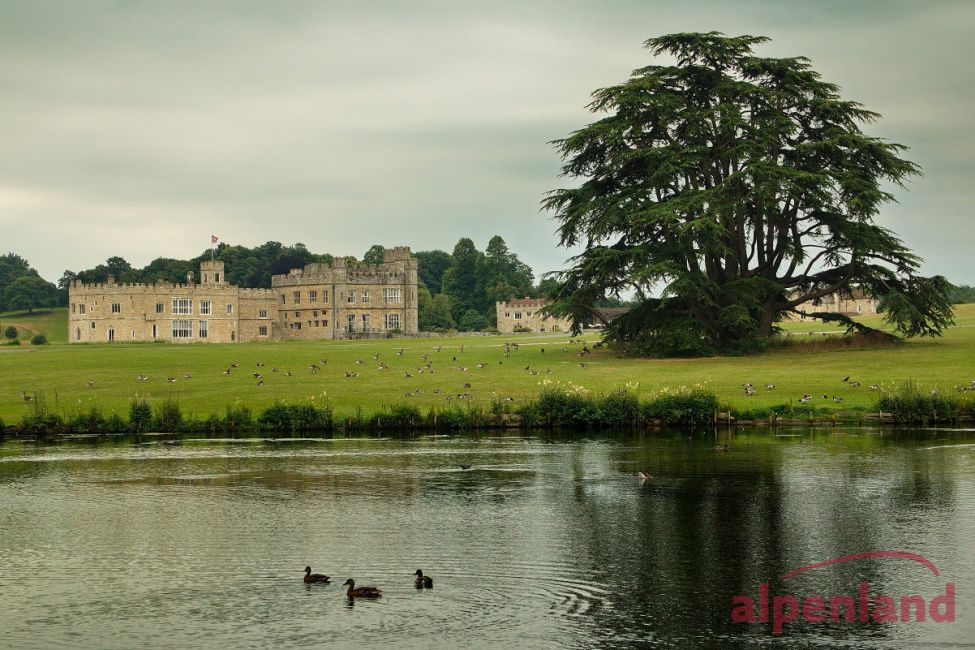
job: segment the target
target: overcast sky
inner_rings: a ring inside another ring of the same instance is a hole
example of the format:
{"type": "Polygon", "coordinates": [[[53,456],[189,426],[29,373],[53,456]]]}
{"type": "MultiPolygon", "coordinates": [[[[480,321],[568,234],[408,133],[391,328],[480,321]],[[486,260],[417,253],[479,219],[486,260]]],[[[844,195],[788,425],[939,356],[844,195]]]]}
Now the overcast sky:
{"type": "Polygon", "coordinates": [[[925,272],[945,274],[955,282],[975,283],[972,267],[975,139],[975,2],[960,2],[486,2],[56,2],[0,0],[0,252],[17,251],[53,282],[66,269],[88,268],[116,254],[141,267],[155,257],[188,257],[201,253],[214,233],[229,243],[302,242],[314,251],[360,256],[372,243],[450,250],[460,236],[471,236],[481,249],[497,233],[538,273],[561,267],[568,252],[555,246],[555,223],[537,207],[544,192],[568,183],[558,177],[559,160],[549,142],[593,120],[584,108],[593,89],[619,82],[651,59],[640,44],[649,37],[679,31],[718,31],[767,35],[774,40],[759,51],[772,56],[806,55],[825,79],[840,84],[842,93],[884,116],[869,132],[910,146],[908,157],[925,169],[879,218],[926,258],[925,272]]]}

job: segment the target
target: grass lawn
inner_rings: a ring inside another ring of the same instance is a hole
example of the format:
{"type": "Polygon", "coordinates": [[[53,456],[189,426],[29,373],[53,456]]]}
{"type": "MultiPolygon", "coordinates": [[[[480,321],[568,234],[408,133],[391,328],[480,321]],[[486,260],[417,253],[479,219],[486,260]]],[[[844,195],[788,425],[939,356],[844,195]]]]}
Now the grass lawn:
{"type": "MultiPolygon", "coordinates": [[[[873,406],[878,394],[867,389],[870,384],[889,385],[909,379],[947,391],[975,380],[975,305],[960,305],[957,311],[957,324],[938,339],[914,340],[900,346],[869,349],[824,350],[822,331],[835,331],[835,327],[804,323],[787,323],[794,345],[756,356],[694,359],[629,359],[603,349],[581,359],[581,343],[569,344],[565,335],[468,336],[451,338],[261,343],[226,345],[108,344],[0,347],[0,417],[12,424],[28,411],[21,392],[43,391],[50,406],[68,416],[97,403],[107,415],[113,408],[127,414],[129,400],[138,393],[155,399],[176,395],[186,413],[204,416],[222,410],[239,398],[256,412],[274,401],[330,400],[338,414],[353,412],[358,405],[368,414],[394,403],[450,405],[446,398],[465,392],[486,406],[493,398],[511,396],[517,401],[536,394],[542,381],[560,381],[602,393],[627,384],[643,397],[664,388],[701,383],[713,388],[723,402],[739,407],[758,407],[797,401],[805,392],[816,396],[812,404],[842,411],[873,406]],[[758,395],[747,397],[741,387],[747,381],[757,386],[758,395]],[[504,342],[517,342],[520,347],[505,358],[504,342]],[[227,376],[222,373],[232,362],[240,365],[227,376]],[[317,374],[309,366],[328,359],[317,374]],[[252,374],[256,372],[263,374],[263,387],[252,374]],[[832,395],[844,398],[841,403],[832,402],[832,395]],[[389,368],[378,370],[381,361],[389,368]]],[[[63,310],[29,316],[0,315],[0,323],[15,322],[36,328],[47,327],[49,339],[64,341],[67,329],[63,310]]]]}

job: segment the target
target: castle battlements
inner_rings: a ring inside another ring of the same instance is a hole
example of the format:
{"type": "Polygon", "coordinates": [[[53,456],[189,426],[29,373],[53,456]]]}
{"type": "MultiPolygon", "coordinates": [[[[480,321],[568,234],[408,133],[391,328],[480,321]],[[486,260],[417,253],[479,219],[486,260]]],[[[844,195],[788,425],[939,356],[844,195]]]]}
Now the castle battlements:
{"type": "Polygon", "coordinates": [[[69,286],[69,341],[74,342],[153,341],[188,342],[223,342],[262,341],[290,338],[313,339],[387,335],[391,332],[416,333],[418,316],[416,304],[417,266],[407,246],[384,250],[384,261],[379,264],[353,263],[338,257],[333,264],[316,263],[271,277],[272,288],[244,288],[228,283],[223,260],[201,260],[199,274],[187,273],[187,282],[116,283],[110,274],[105,282],[85,283],[75,280],[69,286]]]}

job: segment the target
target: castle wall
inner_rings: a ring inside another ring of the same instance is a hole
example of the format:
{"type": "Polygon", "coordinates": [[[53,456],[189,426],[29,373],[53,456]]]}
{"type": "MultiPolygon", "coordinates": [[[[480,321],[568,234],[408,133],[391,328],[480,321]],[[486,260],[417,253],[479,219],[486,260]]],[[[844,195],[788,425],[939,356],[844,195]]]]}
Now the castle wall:
{"type": "Polygon", "coordinates": [[[548,304],[541,299],[522,298],[524,299],[514,299],[508,302],[496,302],[497,327],[500,333],[513,333],[516,327],[525,328],[533,332],[571,332],[571,320],[563,318],[556,318],[541,315],[539,311],[548,304]]]}
{"type": "Polygon", "coordinates": [[[418,314],[416,301],[417,263],[406,247],[386,250],[383,264],[350,263],[344,258],[336,259],[331,266],[324,264],[311,264],[286,274],[272,277],[272,287],[278,294],[278,317],[282,338],[303,339],[373,337],[385,336],[396,330],[404,334],[416,334],[418,327],[418,314]]]}
{"type": "Polygon", "coordinates": [[[243,289],[227,283],[222,261],[210,260],[201,263],[199,282],[132,284],[101,283],[84,285],[76,281],[69,288],[69,342],[163,341],[178,343],[227,343],[295,339],[347,338],[365,336],[385,336],[395,329],[404,334],[416,334],[418,315],[416,303],[417,263],[407,247],[387,249],[383,264],[350,264],[341,258],[332,265],[314,264],[272,278],[272,289],[243,289]],[[348,320],[354,317],[352,332],[348,320]]]}

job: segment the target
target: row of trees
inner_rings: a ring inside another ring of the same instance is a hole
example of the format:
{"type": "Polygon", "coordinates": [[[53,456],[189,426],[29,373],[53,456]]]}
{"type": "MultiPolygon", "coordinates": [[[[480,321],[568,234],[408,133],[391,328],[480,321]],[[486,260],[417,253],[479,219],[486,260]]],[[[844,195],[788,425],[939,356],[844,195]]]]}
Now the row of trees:
{"type": "Polygon", "coordinates": [[[419,326],[422,331],[446,330],[454,328],[468,331],[484,329],[496,325],[495,301],[506,301],[514,296],[537,296],[546,290],[547,281],[542,281],[539,286],[535,286],[532,269],[519,259],[500,236],[494,235],[484,251],[479,251],[471,239],[463,238],[458,241],[451,253],[439,250],[417,252],[420,285],[418,290],[419,326]]]}
{"type": "Polygon", "coordinates": [[[37,271],[30,266],[27,260],[13,253],[0,256],[0,311],[26,310],[31,311],[36,308],[47,308],[65,304],[66,300],[66,292],[60,292],[56,286],[40,277],[37,271]]]}

